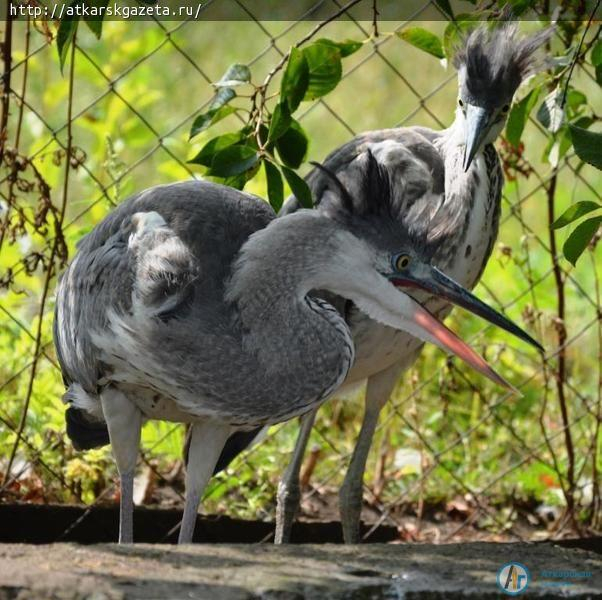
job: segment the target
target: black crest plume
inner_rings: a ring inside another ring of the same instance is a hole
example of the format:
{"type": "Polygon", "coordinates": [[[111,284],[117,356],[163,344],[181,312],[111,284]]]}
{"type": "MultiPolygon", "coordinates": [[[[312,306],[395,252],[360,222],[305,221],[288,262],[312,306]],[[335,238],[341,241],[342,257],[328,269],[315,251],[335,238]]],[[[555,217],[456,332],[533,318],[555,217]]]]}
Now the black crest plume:
{"type": "Polygon", "coordinates": [[[357,159],[363,162],[360,166],[362,172],[359,178],[359,187],[355,198],[332,170],[317,162],[310,163],[325,174],[334,185],[346,210],[350,215],[361,216],[391,214],[392,190],[389,174],[385,166],[378,162],[371,151],[369,149],[357,159]]]}
{"type": "MultiPolygon", "coordinates": [[[[508,96],[512,94],[524,79],[541,68],[542,64],[537,51],[550,37],[554,31],[553,27],[542,30],[531,36],[523,37],[519,35],[517,23],[506,20],[490,30],[484,24],[467,35],[456,51],[453,62],[456,69],[466,68],[466,83],[470,92],[477,95],[483,87],[496,88],[499,94],[508,96]]],[[[510,16],[506,14],[501,17],[506,19],[510,16]]]]}

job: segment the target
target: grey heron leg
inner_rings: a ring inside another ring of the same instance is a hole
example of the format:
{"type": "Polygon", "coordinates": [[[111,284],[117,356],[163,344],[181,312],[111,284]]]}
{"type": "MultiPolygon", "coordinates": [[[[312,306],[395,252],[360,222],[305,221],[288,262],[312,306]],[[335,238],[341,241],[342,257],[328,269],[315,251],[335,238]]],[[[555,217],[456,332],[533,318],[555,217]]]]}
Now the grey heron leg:
{"type": "Polygon", "coordinates": [[[299,434],[295,446],[292,458],[278,486],[277,499],[275,544],[289,543],[294,521],[298,511],[300,500],[300,493],[299,476],[304,454],[316,416],[317,408],[301,418],[301,424],[299,434]]]}
{"type": "Polygon", "coordinates": [[[228,438],[232,432],[232,428],[228,425],[212,421],[194,422],[190,431],[190,441],[186,474],[186,491],[184,512],[179,533],[178,544],[192,543],[199,504],[204,490],[213,472],[221,452],[228,438]]]}
{"type": "Polygon", "coordinates": [[[344,542],[348,544],[360,543],[360,525],[363,496],[363,480],[367,459],[380,413],[391,394],[402,368],[401,364],[397,363],[372,376],[368,380],[365,401],[365,410],[362,425],[344,482],[339,492],[340,511],[344,542]]]}
{"type": "Polygon", "coordinates": [[[133,403],[120,391],[114,388],[108,388],[101,393],[101,403],[104,416],[108,428],[112,451],[120,477],[120,501],[119,544],[133,543],[133,489],[135,469],[139,450],[142,421],[142,415],[137,406],[133,403]]]}

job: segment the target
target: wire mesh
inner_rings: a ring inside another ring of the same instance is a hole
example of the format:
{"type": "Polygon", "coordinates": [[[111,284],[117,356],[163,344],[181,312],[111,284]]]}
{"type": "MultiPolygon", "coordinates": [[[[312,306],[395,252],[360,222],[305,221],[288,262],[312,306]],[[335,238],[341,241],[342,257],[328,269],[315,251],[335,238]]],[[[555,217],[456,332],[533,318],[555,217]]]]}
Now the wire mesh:
{"type": "MultiPolygon", "coordinates": [[[[262,22],[241,2],[250,20],[243,22],[106,22],[101,43],[83,32],[77,37],[64,76],[60,76],[49,26],[32,20],[13,23],[13,50],[8,93],[11,107],[0,191],[2,290],[0,297],[0,335],[3,357],[0,367],[0,440],[3,471],[2,501],[83,502],[91,506],[116,500],[115,471],[107,449],[81,456],[72,450],[63,429],[62,382],[50,338],[56,276],[75,252],[75,243],[131,192],[159,183],[200,176],[187,161],[209,136],[189,145],[187,137],[193,118],[211,103],[214,83],[232,62],[247,64],[260,82],[293,45],[316,29],[316,22],[262,22]]],[[[547,205],[552,185],[562,193],[557,212],[577,198],[600,200],[601,177],[569,152],[555,167],[541,159],[541,148],[548,142],[540,122],[530,119],[521,158],[528,177],[518,175],[505,186],[500,239],[476,293],[534,332],[547,348],[545,357],[534,356],[471,318],[454,312],[450,320],[453,328],[479,348],[525,395],[519,400],[496,389],[430,348],[401,379],[379,422],[365,480],[364,517],[374,527],[386,522],[398,528],[401,539],[453,540],[470,535],[534,539],[601,527],[599,494],[602,342],[600,284],[594,246],[575,269],[563,260],[549,235],[547,205]],[[566,373],[558,383],[559,357],[566,363],[566,373]],[[559,301],[566,303],[566,319],[558,319],[559,301]],[[576,503],[567,512],[567,491],[576,503]]],[[[319,34],[334,39],[370,39],[359,53],[347,59],[341,83],[332,94],[306,105],[298,118],[312,140],[309,159],[318,160],[362,130],[420,124],[439,129],[451,124],[456,93],[455,74],[392,35],[416,23],[409,21],[378,23],[359,21],[344,12],[336,21],[320,23],[319,34]]],[[[362,412],[361,389],[320,409],[303,473],[302,516],[326,519],[336,516],[336,495],[358,431],[362,412]]],[[[275,486],[294,444],[296,423],[273,427],[264,443],[247,451],[210,485],[203,510],[261,518],[273,518],[275,486]]],[[[183,437],[181,426],[150,422],[144,430],[140,472],[142,504],[182,505],[180,455],[183,437]]],[[[580,65],[572,79],[584,88],[595,86],[595,75],[580,65]]],[[[247,190],[266,196],[262,181],[251,181],[247,190]]],[[[440,34],[445,22],[417,23],[440,34]]],[[[321,0],[333,12],[345,7],[341,2],[321,0]]],[[[415,22],[431,3],[426,1],[410,18],[415,22]]],[[[219,123],[210,136],[224,131],[219,123]]]]}

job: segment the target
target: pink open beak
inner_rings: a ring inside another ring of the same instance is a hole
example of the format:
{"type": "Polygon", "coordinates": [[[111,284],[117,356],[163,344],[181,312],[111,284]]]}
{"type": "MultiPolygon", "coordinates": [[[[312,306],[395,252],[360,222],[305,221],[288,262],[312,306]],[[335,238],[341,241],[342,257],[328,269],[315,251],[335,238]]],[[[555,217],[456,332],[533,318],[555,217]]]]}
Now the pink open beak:
{"type": "Polygon", "coordinates": [[[500,375],[478,354],[447,327],[419,305],[415,302],[413,319],[420,328],[429,334],[432,339],[431,341],[443,349],[457,356],[477,371],[481,373],[497,384],[502,386],[518,395],[522,395],[519,391],[500,375]]]}

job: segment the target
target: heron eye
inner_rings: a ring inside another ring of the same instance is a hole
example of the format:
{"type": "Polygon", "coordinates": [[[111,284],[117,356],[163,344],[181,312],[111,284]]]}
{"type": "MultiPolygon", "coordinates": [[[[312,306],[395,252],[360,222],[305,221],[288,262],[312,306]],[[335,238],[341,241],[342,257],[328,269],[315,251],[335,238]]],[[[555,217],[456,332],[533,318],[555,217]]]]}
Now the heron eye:
{"type": "Polygon", "coordinates": [[[464,103],[461,98],[458,98],[458,105],[461,107],[465,106],[464,105],[464,103]]]}
{"type": "Polygon", "coordinates": [[[507,113],[510,109],[510,105],[508,104],[507,104],[503,106],[502,111],[503,113],[507,113]]]}
{"type": "Polygon", "coordinates": [[[395,269],[399,271],[402,270],[406,269],[409,265],[411,261],[411,257],[409,255],[405,254],[400,254],[395,260],[395,264],[394,262],[395,269]]]}

